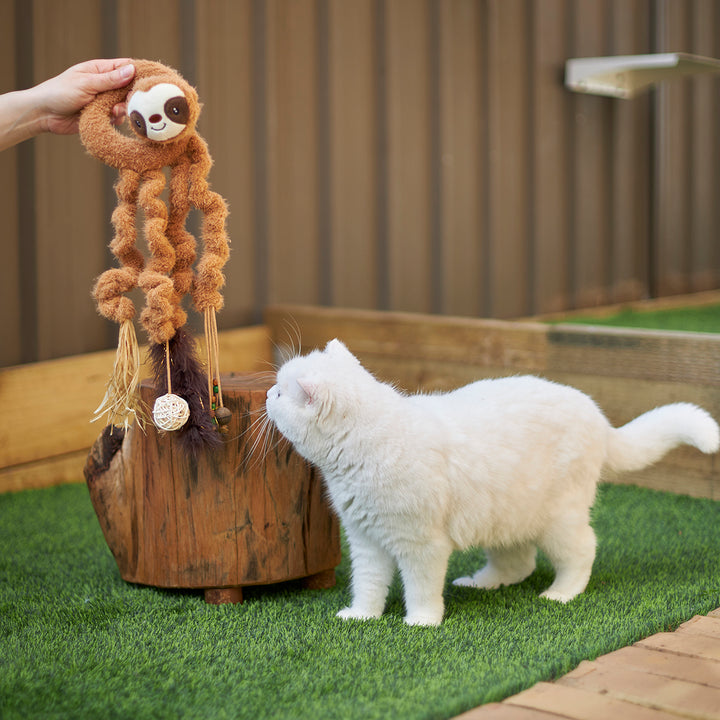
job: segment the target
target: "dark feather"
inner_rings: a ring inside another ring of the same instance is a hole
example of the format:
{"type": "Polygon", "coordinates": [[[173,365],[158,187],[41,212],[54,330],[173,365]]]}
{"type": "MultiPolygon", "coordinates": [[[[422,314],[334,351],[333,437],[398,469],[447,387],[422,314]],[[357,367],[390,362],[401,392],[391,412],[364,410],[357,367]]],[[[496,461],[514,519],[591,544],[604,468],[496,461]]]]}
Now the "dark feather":
{"type": "MultiPolygon", "coordinates": [[[[194,457],[202,448],[216,448],[222,445],[222,440],[208,406],[207,389],[207,378],[197,354],[195,342],[192,335],[181,326],[169,342],[171,388],[173,393],[185,399],[189,406],[190,414],[188,421],[177,433],[182,446],[194,457]]],[[[149,353],[155,387],[160,396],[167,393],[167,374],[164,345],[151,343],[149,353]]]]}

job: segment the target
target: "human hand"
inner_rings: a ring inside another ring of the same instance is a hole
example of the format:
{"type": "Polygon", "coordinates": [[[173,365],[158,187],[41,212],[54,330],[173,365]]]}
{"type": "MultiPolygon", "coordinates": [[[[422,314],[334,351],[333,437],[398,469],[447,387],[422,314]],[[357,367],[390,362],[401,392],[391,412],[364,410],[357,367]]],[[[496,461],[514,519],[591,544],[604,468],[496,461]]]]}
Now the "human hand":
{"type": "MultiPolygon", "coordinates": [[[[134,75],[135,69],[128,58],[104,60],[93,60],[80,63],[69,68],[59,75],[46,81],[31,89],[36,101],[40,117],[40,130],[58,134],[70,134],[78,132],[80,111],[99,93],[127,85],[134,75]]],[[[115,106],[113,121],[118,125],[125,117],[125,102],[115,106]]]]}

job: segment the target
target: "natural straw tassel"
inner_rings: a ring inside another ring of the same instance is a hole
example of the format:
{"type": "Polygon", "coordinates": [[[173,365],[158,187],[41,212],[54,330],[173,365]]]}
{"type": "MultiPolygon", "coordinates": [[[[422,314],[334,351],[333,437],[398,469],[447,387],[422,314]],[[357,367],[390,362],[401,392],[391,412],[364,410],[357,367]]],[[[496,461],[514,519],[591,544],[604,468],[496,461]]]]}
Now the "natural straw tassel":
{"type": "Polygon", "coordinates": [[[93,423],[107,413],[109,425],[121,426],[127,429],[135,418],[139,425],[144,431],[144,425],[148,418],[147,409],[142,401],[138,391],[140,362],[139,357],[139,348],[133,322],[125,319],[120,325],[118,346],[112,374],[107,384],[105,395],[100,405],[94,412],[93,423]]]}

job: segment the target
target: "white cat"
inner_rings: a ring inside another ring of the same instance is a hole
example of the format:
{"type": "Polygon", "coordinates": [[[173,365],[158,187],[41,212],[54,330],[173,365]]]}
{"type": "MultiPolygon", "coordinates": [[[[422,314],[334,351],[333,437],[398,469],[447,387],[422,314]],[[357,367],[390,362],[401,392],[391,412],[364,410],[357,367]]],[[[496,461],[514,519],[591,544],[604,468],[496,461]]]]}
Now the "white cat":
{"type": "Polygon", "coordinates": [[[487,564],[471,577],[458,578],[454,584],[487,589],[520,582],[534,571],[537,546],[547,554],[556,572],[554,582],[541,596],[566,603],[586,588],[597,549],[589,515],[602,469],[628,472],[654,463],[672,448],[685,442],[708,454],[717,451],[720,441],[718,425],[702,408],[686,403],[670,404],[647,412],[619,429],[612,428],[593,400],[576,389],[531,376],[479,381],[445,394],[406,395],[374,378],[339,340],[332,340],[324,350],[288,360],[277,373],[277,382],[267,393],[266,414],[302,456],[321,469],[332,504],[344,526],[350,548],[352,567],[352,604],[338,613],[340,618],[378,618],[383,612],[389,586],[397,566],[403,580],[407,624],[439,625],[444,613],[443,589],[450,552],[478,545],[486,549],[487,564]]]}

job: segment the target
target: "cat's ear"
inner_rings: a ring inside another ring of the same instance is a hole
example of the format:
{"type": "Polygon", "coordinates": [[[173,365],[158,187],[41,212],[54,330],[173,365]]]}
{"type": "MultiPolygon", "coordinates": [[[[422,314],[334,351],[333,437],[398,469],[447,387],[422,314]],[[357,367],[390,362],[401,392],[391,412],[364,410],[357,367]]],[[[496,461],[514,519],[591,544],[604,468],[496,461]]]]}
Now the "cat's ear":
{"type": "Polygon", "coordinates": [[[340,357],[356,359],[349,350],[345,344],[336,338],[326,343],[325,352],[332,357],[340,357]]]}
{"type": "Polygon", "coordinates": [[[304,393],[307,399],[306,401],[309,405],[315,403],[320,399],[321,393],[321,388],[319,382],[307,377],[297,378],[297,383],[304,393]]]}
{"type": "Polygon", "coordinates": [[[325,352],[331,355],[334,355],[344,353],[348,353],[347,347],[338,339],[336,338],[331,340],[327,343],[325,348],[325,352]]]}

